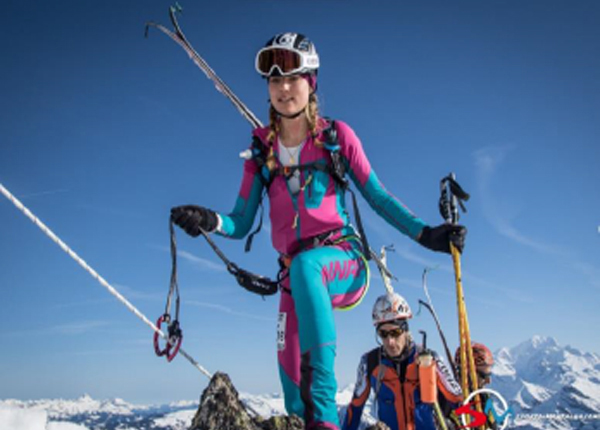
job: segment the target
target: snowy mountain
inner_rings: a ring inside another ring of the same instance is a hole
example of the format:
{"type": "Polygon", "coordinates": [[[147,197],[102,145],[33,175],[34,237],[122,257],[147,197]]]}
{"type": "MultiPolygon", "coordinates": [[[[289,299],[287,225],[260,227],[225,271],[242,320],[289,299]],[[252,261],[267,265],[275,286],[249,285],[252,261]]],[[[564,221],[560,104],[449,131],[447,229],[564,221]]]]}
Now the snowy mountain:
{"type": "MultiPolygon", "coordinates": [[[[183,402],[159,406],[142,406],[130,404],[120,399],[105,401],[97,401],[86,395],[74,400],[40,400],[32,401],[0,400],[0,430],[188,430],[198,407],[198,402],[183,402]]],[[[240,393],[240,399],[251,413],[265,417],[285,414],[284,402],[281,394],[257,395],[240,393]]],[[[345,408],[351,399],[353,387],[349,386],[339,392],[336,398],[341,416],[345,415],[345,408]]],[[[369,401],[365,407],[364,425],[360,428],[376,422],[370,415],[371,405],[369,401]]]]}
{"type": "MultiPolygon", "coordinates": [[[[554,339],[537,336],[512,348],[502,348],[494,354],[496,360],[492,388],[501,394],[510,404],[518,418],[507,428],[525,430],[600,430],[600,357],[592,353],[585,353],[568,346],[562,348],[554,339]]],[[[198,407],[198,402],[185,402],[160,406],[142,406],[130,404],[120,399],[100,401],[84,396],[75,400],[42,400],[32,401],[0,400],[0,430],[187,430],[198,407]]],[[[256,395],[240,393],[240,399],[252,413],[266,417],[284,414],[283,399],[280,394],[256,395]]],[[[336,400],[342,417],[352,396],[353,386],[348,386],[338,392],[336,400]]],[[[371,399],[365,407],[363,428],[375,422],[371,415],[372,407],[371,399]]]]}
{"type": "Polygon", "coordinates": [[[587,430],[600,429],[600,357],[592,353],[585,353],[569,346],[563,347],[559,346],[556,340],[550,337],[535,337],[512,348],[503,348],[495,354],[496,363],[493,370],[494,377],[491,387],[497,391],[507,400],[517,416],[513,426],[522,430],[543,429],[583,429],[587,430]],[[596,415],[587,419],[580,419],[584,415],[596,415]]]}
{"type": "Polygon", "coordinates": [[[182,430],[187,429],[198,407],[198,402],[182,402],[158,406],[145,406],[133,405],[120,399],[103,401],[93,400],[88,394],[74,400],[42,400],[28,401],[8,400],[0,401],[0,430],[126,430],[142,429],[157,430],[182,430]]]}

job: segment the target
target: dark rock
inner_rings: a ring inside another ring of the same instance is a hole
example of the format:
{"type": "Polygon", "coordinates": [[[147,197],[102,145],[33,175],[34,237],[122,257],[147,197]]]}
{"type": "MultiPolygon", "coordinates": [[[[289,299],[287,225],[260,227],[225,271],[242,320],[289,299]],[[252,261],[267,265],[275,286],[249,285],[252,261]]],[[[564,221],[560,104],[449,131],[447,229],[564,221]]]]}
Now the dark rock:
{"type": "Polygon", "coordinates": [[[258,416],[251,416],[239,399],[239,394],[226,374],[218,372],[212,378],[209,384],[202,394],[198,410],[192,421],[192,425],[189,430],[304,430],[303,421],[296,416],[276,416],[268,419],[258,416]]]}
{"type": "Polygon", "coordinates": [[[271,417],[267,420],[262,421],[261,416],[255,420],[262,430],[304,430],[304,423],[302,419],[295,415],[290,416],[275,416],[271,417]]]}

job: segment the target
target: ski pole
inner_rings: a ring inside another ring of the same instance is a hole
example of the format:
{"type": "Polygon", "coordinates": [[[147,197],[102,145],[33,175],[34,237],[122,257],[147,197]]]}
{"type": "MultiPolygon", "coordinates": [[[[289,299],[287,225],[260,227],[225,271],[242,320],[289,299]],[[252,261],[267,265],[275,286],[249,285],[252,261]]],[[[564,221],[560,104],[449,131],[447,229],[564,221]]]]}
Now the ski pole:
{"type": "MultiPolygon", "coordinates": [[[[470,331],[464,294],[464,290],[462,284],[462,275],[460,253],[451,241],[450,247],[453,263],[455,277],[457,305],[459,322],[459,327],[461,370],[461,384],[464,397],[469,396],[471,386],[476,392],[478,388],[476,371],[471,343],[470,331]]],[[[456,181],[456,176],[453,172],[440,181],[441,193],[439,206],[442,217],[450,224],[457,224],[459,219],[458,204],[465,213],[466,209],[463,202],[469,199],[469,194],[464,191],[456,181]]],[[[479,396],[476,396],[476,408],[478,412],[482,412],[482,408],[479,396]]]]}
{"type": "MultiPolygon", "coordinates": [[[[460,351],[461,363],[461,380],[463,388],[463,394],[466,398],[470,393],[470,387],[475,393],[478,389],[477,375],[471,342],[470,330],[466,306],[462,284],[462,277],[460,261],[460,253],[456,247],[451,243],[450,245],[453,258],[457,291],[457,299],[459,310],[460,351]]],[[[479,393],[475,397],[475,402],[476,410],[481,413],[483,409],[481,403],[479,393]]]]}
{"type": "MultiPolygon", "coordinates": [[[[154,324],[132,304],[92,268],[48,227],[26,207],[7,189],[0,183],[0,192],[10,201],[45,234],[53,241],[106,289],[134,314],[153,330],[157,334],[168,342],[171,340],[154,324]]],[[[203,374],[209,378],[213,376],[195,360],[182,349],[179,349],[179,353],[185,357],[189,362],[203,374]]]]}
{"type": "Polygon", "coordinates": [[[448,429],[444,416],[440,407],[439,402],[437,402],[437,401],[433,403],[435,413],[438,419],[439,427],[440,425],[441,430],[448,430],[448,429]]]}

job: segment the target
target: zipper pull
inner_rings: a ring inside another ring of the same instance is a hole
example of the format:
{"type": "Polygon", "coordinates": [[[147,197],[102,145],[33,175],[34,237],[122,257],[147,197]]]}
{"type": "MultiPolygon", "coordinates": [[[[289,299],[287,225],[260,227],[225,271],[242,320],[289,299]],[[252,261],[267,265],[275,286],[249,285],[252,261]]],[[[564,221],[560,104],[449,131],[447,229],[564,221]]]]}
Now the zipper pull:
{"type": "MultiPolygon", "coordinates": [[[[311,172],[310,172],[308,177],[304,184],[302,186],[300,190],[300,191],[304,192],[305,188],[312,182],[313,177],[313,173],[311,172]]],[[[311,198],[311,191],[312,187],[310,188],[309,189],[309,198],[311,198]]]]}
{"type": "Polygon", "coordinates": [[[293,221],[292,228],[292,229],[296,229],[298,224],[298,213],[296,213],[293,221]]]}

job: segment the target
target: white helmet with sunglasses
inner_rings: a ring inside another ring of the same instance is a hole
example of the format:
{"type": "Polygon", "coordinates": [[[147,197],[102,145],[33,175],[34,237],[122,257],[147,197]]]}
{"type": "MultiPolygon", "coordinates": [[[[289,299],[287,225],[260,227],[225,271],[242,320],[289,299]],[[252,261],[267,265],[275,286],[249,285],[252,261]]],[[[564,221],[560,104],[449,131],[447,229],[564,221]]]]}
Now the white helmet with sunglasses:
{"type": "Polygon", "coordinates": [[[379,297],[376,301],[373,308],[372,315],[373,325],[376,327],[384,323],[400,320],[407,320],[412,318],[412,312],[406,300],[400,295],[396,293],[391,294],[386,294],[379,297]]]}
{"type": "Polygon", "coordinates": [[[316,74],[319,67],[319,58],[314,45],[308,38],[301,34],[295,33],[283,33],[275,36],[267,42],[267,44],[257,54],[255,62],[255,67],[259,74],[266,78],[273,76],[287,76],[307,73],[312,74],[316,74]]]}

